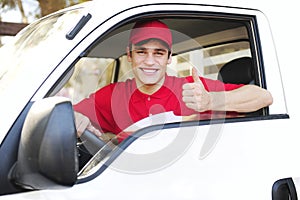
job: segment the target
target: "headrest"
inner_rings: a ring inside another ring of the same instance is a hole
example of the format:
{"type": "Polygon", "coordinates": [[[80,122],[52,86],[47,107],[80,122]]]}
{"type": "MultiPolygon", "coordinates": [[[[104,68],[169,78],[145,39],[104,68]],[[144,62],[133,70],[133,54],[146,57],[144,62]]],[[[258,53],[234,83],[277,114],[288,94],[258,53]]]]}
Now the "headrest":
{"type": "Polygon", "coordinates": [[[220,80],[224,82],[224,83],[243,84],[247,84],[253,81],[254,79],[254,71],[253,62],[251,57],[243,57],[232,60],[224,65],[223,66],[220,70],[218,76],[218,80],[220,80]]]}

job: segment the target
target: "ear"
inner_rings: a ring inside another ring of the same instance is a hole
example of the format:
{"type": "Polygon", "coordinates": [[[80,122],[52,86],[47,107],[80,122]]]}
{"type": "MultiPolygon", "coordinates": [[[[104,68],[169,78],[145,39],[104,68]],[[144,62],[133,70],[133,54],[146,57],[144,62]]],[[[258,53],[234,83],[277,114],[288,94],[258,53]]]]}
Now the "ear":
{"type": "Polygon", "coordinates": [[[130,47],[129,49],[128,45],[126,49],[127,57],[128,62],[132,62],[132,56],[130,51],[130,47]]]}

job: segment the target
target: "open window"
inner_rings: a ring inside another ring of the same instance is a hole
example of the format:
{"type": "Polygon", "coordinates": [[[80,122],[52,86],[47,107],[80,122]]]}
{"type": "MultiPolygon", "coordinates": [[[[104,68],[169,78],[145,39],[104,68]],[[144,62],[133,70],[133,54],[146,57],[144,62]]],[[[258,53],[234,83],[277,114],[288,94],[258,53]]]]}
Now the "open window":
{"type": "MultiPolygon", "coordinates": [[[[192,67],[196,67],[200,75],[208,79],[219,80],[226,83],[245,84],[254,84],[266,89],[266,85],[263,79],[264,70],[258,58],[259,52],[259,45],[254,33],[255,22],[255,18],[247,16],[223,14],[209,14],[208,13],[174,13],[170,14],[160,13],[152,13],[125,20],[100,37],[86,50],[74,65],[73,73],[70,79],[56,95],[70,98],[74,105],[101,88],[112,83],[125,81],[133,78],[131,65],[127,60],[126,48],[128,44],[128,40],[131,29],[137,20],[146,19],[158,19],[167,24],[171,30],[173,35],[172,62],[167,68],[167,74],[170,76],[182,77],[191,76],[192,67]]],[[[240,113],[232,115],[227,113],[217,114],[212,117],[205,118],[206,122],[214,118],[220,119],[233,118],[237,120],[255,116],[268,116],[268,108],[264,108],[254,113],[240,113]]],[[[91,166],[97,165],[98,159],[94,159],[88,168],[91,166]]],[[[181,122],[182,118],[175,118],[170,122],[181,122]]]]}
{"type": "MultiPolygon", "coordinates": [[[[159,19],[168,25],[172,31],[173,35],[173,49],[172,62],[168,67],[167,71],[168,75],[180,77],[190,76],[192,67],[196,67],[200,75],[206,78],[217,80],[218,79],[227,83],[255,84],[266,89],[266,84],[262,78],[263,68],[259,64],[259,58],[257,58],[259,47],[256,40],[254,32],[255,19],[248,16],[241,16],[198,13],[179,13],[165,14],[155,13],[142,16],[137,19],[129,19],[112,28],[110,32],[96,40],[74,66],[74,73],[68,82],[57,95],[67,96],[72,100],[74,104],[104,86],[114,82],[118,82],[133,78],[131,67],[127,60],[126,53],[126,48],[128,44],[129,32],[135,22],[142,19],[159,19]]],[[[259,115],[267,115],[267,107],[259,111],[259,115]]]]}

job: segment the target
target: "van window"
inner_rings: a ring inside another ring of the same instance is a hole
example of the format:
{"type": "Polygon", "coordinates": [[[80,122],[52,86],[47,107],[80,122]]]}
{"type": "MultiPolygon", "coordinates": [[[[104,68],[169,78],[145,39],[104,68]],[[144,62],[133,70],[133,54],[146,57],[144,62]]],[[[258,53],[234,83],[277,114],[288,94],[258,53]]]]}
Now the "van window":
{"type": "MultiPolygon", "coordinates": [[[[166,73],[170,76],[179,77],[186,77],[192,75],[192,69],[196,68],[200,76],[209,79],[221,81],[225,83],[244,84],[253,84],[266,88],[265,81],[261,79],[264,72],[263,67],[258,64],[259,46],[252,36],[254,31],[253,26],[255,20],[248,16],[244,18],[242,16],[226,15],[218,16],[221,14],[209,15],[201,13],[180,13],[177,15],[173,13],[170,16],[166,14],[157,15],[151,14],[126,20],[114,27],[104,35],[98,38],[90,47],[74,66],[74,71],[72,76],[65,86],[56,95],[65,96],[71,99],[74,105],[88,97],[96,91],[112,83],[121,82],[134,78],[131,65],[128,59],[127,53],[128,41],[131,29],[137,20],[154,19],[158,19],[168,25],[172,32],[173,37],[172,56],[172,61],[167,67],[166,73]]],[[[202,114],[200,118],[195,118],[191,116],[174,117],[170,122],[193,121],[201,121],[201,123],[206,124],[211,120],[218,119],[222,119],[220,123],[229,118],[233,121],[255,117],[268,116],[268,108],[263,108],[255,112],[251,113],[219,112],[202,114]]],[[[117,112],[122,109],[118,103],[116,107],[112,106],[111,109],[117,112]]],[[[131,130],[131,125],[124,132],[128,131],[135,132],[137,128],[131,130]]],[[[122,117],[121,121],[134,120],[122,117]]],[[[118,124],[114,122],[108,122],[114,127],[118,124]]],[[[166,123],[158,120],[150,123],[166,123]]],[[[89,169],[81,175],[86,177],[85,173],[90,173],[89,169]]],[[[123,102],[122,97],[118,97],[118,102],[123,102]]],[[[99,131],[103,128],[99,124],[99,131]]]]}
{"type": "MultiPolygon", "coordinates": [[[[256,51],[253,47],[255,42],[249,33],[254,32],[249,24],[254,23],[248,18],[244,18],[231,16],[227,19],[226,17],[222,18],[210,16],[193,15],[188,17],[182,14],[177,17],[173,17],[163,16],[158,19],[167,24],[172,31],[173,37],[172,62],[167,69],[167,74],[171,76],[183,77],[190,76],[192,68],[196,67],[200,75],[206,78],[223,81],[229,83],[256,84],[262,87],[265,87],[259,77],[258,73],[262,73],[263,69],[257,65],[257,59],[253,53],[256,51]],[[241,66],[234,67],[232,63],[240,63],[240,59],[248,61],[241,64],[234,64],[241,66]],[[239,71],[234,72],[230,70],[231,76],[227,71],[234,68],[239,71]]],[[[131,68],[131,64],[127,61],[126,48],[128,44],[129,33],[136,20],[132,20],[118,26],[97,41],[91,47],[75,66],[75,71],[71,79],[59,93],[72,99],[74,104],[87,97],[98,89],[111,83],[125,81],[134,77],[131,68]]],[[[263,115],[267,114],[267,107],[254,114],[257,115],[263,115]]],[[[243,113],[239,116],[250,116],[243,113]]]]}

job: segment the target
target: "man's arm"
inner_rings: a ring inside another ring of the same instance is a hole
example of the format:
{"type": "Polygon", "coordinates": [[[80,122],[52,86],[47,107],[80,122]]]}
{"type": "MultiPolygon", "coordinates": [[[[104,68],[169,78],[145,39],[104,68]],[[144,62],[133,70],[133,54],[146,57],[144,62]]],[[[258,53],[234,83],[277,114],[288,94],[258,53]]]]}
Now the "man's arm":
{"type": "Polygon", "coordinates": [[[183,100],[187,107],[199,112],[203,112],[208,110],[225,111],[248,112],[252,112],[264,107],[268,106],[272,104],[273,100],[272,96],[269,91],[255,85],[246,85],[239,88],[231,91],[211,92],[206,91],[200,79],[199,78],[195,69],[193,69],[193,75],[194,83],[188,83],[183,85],[183,100]]]}
{"type": "Polygon", "coordinates": [[[210,108],[211,106],[211,110],[231,111],[242,112],[252,112],[260,109],[267,106],[271,105],[273,101],[273,99],[269,91],[255,85],[246,85],[232,91],[218,92],[210,92],[211,103],[210,108]]]}

